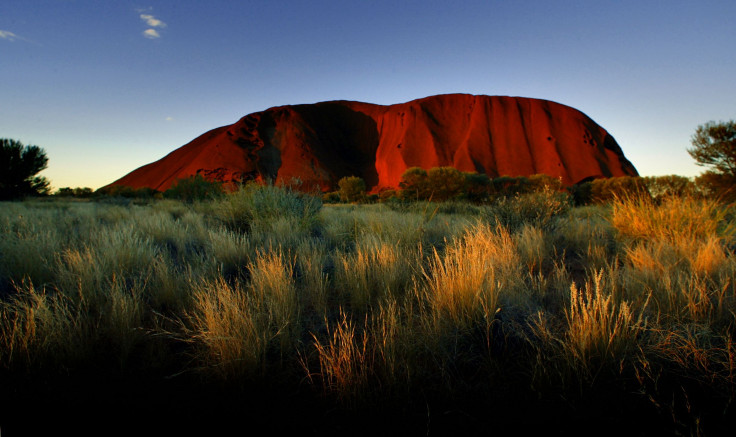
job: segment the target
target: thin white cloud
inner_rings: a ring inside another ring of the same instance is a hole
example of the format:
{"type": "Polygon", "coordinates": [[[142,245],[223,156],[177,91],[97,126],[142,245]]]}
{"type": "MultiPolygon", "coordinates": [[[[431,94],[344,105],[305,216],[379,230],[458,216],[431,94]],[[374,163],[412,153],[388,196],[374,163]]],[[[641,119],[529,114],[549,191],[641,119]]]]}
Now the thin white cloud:
{"type": "Polygon", "coordinates": [[[146,38],[151,39],[155,39],[160,38],[160,34],[154,29],[148,29],[143,32],[143,36],[146,38]]]}
{"type": "Polygon", "coordinates": [[[12,32],[3,30],[0,30],[0,39],[11,41],[11,42],[16,40],[17,39],[23,39],[18,36],[12,32]]]}
{"type": "Polygon", "coordinates": [[[140,14],[140,18],[149,26],[153,28],[164,28],[167,26],[164,22],[150,14],[140,14]]]}
{"type": "Polygon", "coordinates": [[[5,40],[11,42],[18,41],[22,41],[26,43],[38,46],[41,46],[41,44],[34,41],[18,35],[10,31],[0,30],[0,40],[5,40]]]}
{"type": "Polygon", "coordinates": [[[157,39],[161,37],[159,30],[167,27],[167,24],[150,13],[151,7],[146,10],[137,10],[140,18],[149,28],[142,32],[144,37],[150,39],[157,39]]]}

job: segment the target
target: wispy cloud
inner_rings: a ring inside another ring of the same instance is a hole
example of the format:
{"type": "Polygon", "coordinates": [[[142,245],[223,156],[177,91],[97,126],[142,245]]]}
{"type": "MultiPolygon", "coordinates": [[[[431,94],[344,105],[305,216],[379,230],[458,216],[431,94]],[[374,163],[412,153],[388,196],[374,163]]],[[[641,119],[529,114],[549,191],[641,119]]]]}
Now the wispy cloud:
{"type": "Polygon", "coordinates": [[[143,32],[143,36],[149,39],[155,39],[160,38],[161,35],[154,29],[148,29],[143,32]]]}
{"type": "Polygon", "coordinates": [[[144,37],[150,39],[157,39],[161,37],[158,29],[162,29],[168,26],[167,24],[158,18],[151,14],[150,10],[138,10],[139,16],[140,18],[149,28],[142,32],[144,37]]]}
{"type": "Polygon", "coordinates": [[[18,41],[22,41],[26,43],[38,46],[41,46],[41,44],[34,41],[18,35],[10,31],[0,30],[0,40],[3,40],[11,42],[18,41]]]}
{"type": "Polygon", "coordinates": [[[0,39],[11,41],[11,42],[16,40],[17,39],[23,39],[12,32],[3,30],[0,30],[0,39]]]}
{"type": "Polygon", "coordinates": [[[166,27],[166,23],[165,23],[159,19],[150,14],[140,14],[140,18],[149,26],[153,28],[164,28],[166,27]]]}

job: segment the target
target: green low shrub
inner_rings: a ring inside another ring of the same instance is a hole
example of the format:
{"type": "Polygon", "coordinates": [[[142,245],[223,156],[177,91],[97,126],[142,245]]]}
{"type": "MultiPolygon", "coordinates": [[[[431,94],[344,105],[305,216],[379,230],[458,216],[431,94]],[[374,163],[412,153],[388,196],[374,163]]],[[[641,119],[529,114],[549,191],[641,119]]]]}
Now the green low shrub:
{"type": "Polygon", "coordinates": [[[221,183],[217,181],[211,181],[198,174],[189,177],[178,179],[171,187],[162,194],[166,198],[182,200],[188,202],[192,202],[196,200],[202,200],[217,197],[223,194],[223,188],[221,183]]]}
{"type": "Polygon", "coordinates": [[[485,216],[488,221],[505,227],[512,231],[519,229],[527,224],[535,226],[543,230],[548,230],[553,226],[555,218],[568,212],[571,207],[571,198],[567,193],[545,189],[543,191],[525,194],[518,194],[512,197],[502,197],[487,207],[485,216]]]}
{"type": "Polygon", "coordinates": [[[284,186],[264,185],[252,182],[225,196],[213,204],[215,216],[219,219],[229,228],[236,231],[245,232],[254,227],[266,228],[277,219],[294,219],[301,230],[313,230],[318,222],[318,214],[323,204],[322,198],[293,190],[284,186]]]}

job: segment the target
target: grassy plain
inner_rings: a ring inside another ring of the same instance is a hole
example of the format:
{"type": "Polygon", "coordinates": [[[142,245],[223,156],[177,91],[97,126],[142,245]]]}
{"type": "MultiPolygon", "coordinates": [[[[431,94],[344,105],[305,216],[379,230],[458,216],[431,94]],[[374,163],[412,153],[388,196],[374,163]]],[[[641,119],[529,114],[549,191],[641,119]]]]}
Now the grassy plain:
{"type": "Polygon", "coordinates": [[[40,201],[0,204],[0,422],[5,435],[40,429],[122,432],[218,430],[234,425],[246,435],[262,425],[306,435],[371,434],[407,435],[484,434],[541,430],[548,434],[719,435],[736,424],[734,406],[736,383],[734,218],[730,209],[709,200],[676,197],[657,202],[623,198],[606,205],[572,208],[562,193],[536,193],[481,206],[463,203],[393,203],[366,205],[322,205],[318,199],[274,187],[250,187],[220,199],[189,204],[166,199],[139,204],[125,200],[100,202],[40,201]],[[148,419],[155,423],[144,430],[138,428],[148,419]]]}

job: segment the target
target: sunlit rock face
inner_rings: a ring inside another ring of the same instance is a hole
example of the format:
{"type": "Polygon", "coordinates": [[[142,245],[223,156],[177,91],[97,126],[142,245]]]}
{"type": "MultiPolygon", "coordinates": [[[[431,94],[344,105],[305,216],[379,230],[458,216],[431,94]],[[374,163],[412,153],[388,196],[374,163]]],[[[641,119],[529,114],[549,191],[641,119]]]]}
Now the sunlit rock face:
{"type": "Polygon", "coordinates": [[[486,173],[491,177],[542,174],[561,178],[564,184],[572,184],[588,178],[637,175],[636,169],[624,156],[620,147],[609,133],[579,110],[553,102],[529,98],[457,94],[430,97],[388,106],[349,101],[336,101],[276,107],[245,116],[236,123],[209,131],[157,161],[135,170],[112,184],[167,190],[177,179],[199,174],[209,179],[232,183],[255,179],[289,183],[298,178],[304,188],[334,189],[340,178],[351,175],[362,177],[373,192],[386,188],[396,188],[404,171],[413,166],[427,168],[449,165],[460,170],[486,173]]]}

